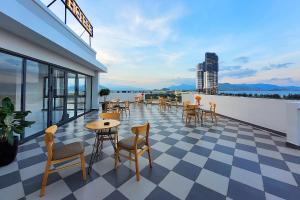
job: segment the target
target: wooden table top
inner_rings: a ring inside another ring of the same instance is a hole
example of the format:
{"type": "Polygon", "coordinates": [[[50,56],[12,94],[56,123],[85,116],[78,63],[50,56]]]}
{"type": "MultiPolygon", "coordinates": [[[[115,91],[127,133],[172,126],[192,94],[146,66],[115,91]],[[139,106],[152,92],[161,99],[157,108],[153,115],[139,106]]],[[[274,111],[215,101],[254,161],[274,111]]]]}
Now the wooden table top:
{"type": "Polygon", "coordinates": [[[91,122],[86,124],[85,127],[91,130],[98,130],[111,128],[116,127],[120,125],[120,121],[116,120],[109,119],[111,120],[99,120],[91,122]],[[105,122],[109,122],[109,125],[104,125],[105,122]]]}

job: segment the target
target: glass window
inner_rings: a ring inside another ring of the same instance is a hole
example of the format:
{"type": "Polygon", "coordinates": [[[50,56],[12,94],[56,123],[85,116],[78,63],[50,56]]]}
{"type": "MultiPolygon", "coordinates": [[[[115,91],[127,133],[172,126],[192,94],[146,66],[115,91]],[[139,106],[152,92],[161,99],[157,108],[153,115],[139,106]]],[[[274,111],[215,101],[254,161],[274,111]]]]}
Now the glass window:
{"type": "Polygon", "coordinates": [[[86,79],[85,75],[79,74],[78,75],[78,87],[79,87],[78,89],[79,93],[78,91],[78,96],[77,100],[78,98],[77,109],[77,113],[80,114],[84,113],[85,109],[86,90],[86,79]]]}
{"type": "Polygon", "coordinates": [[[30,110],[32,113],[28,115],[27,119],[31,121],[36,121],[31,127],[25,129],[25,138],[40,131],[44,130],[47,126],[47,111],[48,111],[47,107],[48,99],[48,66],[40,63],[28,60],[26,63],[26,99],[25,110],[30,110]]]}
{"type": "Polygon", "coordinates": [[[65,93],[64,95],[65,89],[65,76],[64,78],[65,72],[58,69],[54,69],[53,72],[53,101],[52,118],[52,122],[55,123],[63,122],[65,117],[64,114],[64,107],[65,93]]]}
{"type": "Polygon", "coordinates": [[[21,94],[22,72],[22,58],[3,53],[0,53],[0,102],[4,97],[8,96],[11,99],[15,106],[16,111],[17,110],[21,110],[21,94]]]}
{"type": "Polygon", "coordinates": [[[92,88],[91,90],[92,78],[90,76],[86,76],[86,97],[85,106],[85,110],[88,111],[91,109],[91,102],[92,88]]]}
{"type": "Polygon", "coordinates": [[[75,116],[75,101],[76,95],[75,97],[76,80],[76,74],[72,73],[68,73],[67,86],[68,91],[67,98],[67,110],[68,118],[71,118],[75,116]]]}

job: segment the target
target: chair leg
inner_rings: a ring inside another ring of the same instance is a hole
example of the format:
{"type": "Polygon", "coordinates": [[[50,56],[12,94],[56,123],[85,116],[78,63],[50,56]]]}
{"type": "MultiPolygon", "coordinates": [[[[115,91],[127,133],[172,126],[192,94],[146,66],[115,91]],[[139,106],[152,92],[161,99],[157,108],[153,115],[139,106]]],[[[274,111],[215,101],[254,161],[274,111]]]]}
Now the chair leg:
{"type": "MultiPolygon", "coordinates": [[[[132,158],[132,154],[130,150],[129,153],[129,157],[132,158]]],[[[132,161],[133,160],[129,159],[130,164],[131,166],[132,161]]]]}
{"type": "Polygon", "coordinates": [[[150,147],[149,146],[147,151],[148,153],[148,157],[150,168],[152,168],[152,163],[150,151],[150,147]]]}
{"type": "Polygon", "coordinates": [[[40,197],[43,197],[45,194],[47,182],[49,173],[49,170],[51,165],[49,161],[47,161],[45,168],[44,174],[43,177],[41,189],[40,193],[40,197]]]}
{"type": "Polygon", "coordinates": [[[140,179],[139,164],[138,152],[136,150],[135,152],[134,155],[135,153],[135,158],[136,172],[136,180],[139,181],[140,179]]]}
{"type": "Polygon", "coordinates": [[[82,172],[83,180],[86,180],[86,171],[85,160],[84,153],[81,153],[80,156],[81,164],[82,172]]]}
{"type": "Polygon", "coordinates": [[[114,168],[117,169],[119,158],[119,152],[120,150],[118,146],[115,153],[115,164],[114,168]]]}

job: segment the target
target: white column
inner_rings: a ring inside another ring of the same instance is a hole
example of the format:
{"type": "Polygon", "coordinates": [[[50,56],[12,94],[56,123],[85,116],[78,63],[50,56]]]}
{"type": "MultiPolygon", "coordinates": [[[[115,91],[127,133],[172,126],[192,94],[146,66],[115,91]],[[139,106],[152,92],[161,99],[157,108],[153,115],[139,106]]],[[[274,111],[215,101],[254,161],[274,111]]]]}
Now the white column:
{"type": "Polygon", "coordinates": [[[99,109],[99,87],[100,77],[100,73],[96,72],[95,71],[95,76],[92,77],[92,109],[99,109]]]}
{"type": "Polygon", "coordinates": [[[291,144],[296,145],[299,147],[300,147],[300,102],[291,102],[287,103],[287,142],[291,144]]]}

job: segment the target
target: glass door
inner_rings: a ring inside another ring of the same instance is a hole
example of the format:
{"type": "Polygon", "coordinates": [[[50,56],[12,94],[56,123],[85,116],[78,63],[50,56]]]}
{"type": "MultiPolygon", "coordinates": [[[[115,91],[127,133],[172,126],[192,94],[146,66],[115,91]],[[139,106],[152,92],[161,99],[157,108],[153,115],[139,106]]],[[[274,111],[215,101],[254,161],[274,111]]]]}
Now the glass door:
{"type": "Polygon", "coordinates": [[[52,124],[55,124],[63,122],[67,118],[65,106],[66,100],[66,94],[65,96],[66,91],[66,87],[65,72],[61,70],[55,68],[53,69],[52,78],[52,124]]]}
{"type": "Polygon", "coordinates": [[[78,115],[83,113],[85,112],[85,108],[86,92],[86,79],[85,75],[79,74],[78,75],[78,96],[77,100],[78,98],[77,109],[78,115]]]}
{"type": "Polygon", "coordinates": [[[75,117],[77,114],[77,105],[76,107],[77,101],[77,87],[76,74],[68,72],[67,79],[67,117],[70,118],[75,117]]]}

